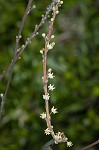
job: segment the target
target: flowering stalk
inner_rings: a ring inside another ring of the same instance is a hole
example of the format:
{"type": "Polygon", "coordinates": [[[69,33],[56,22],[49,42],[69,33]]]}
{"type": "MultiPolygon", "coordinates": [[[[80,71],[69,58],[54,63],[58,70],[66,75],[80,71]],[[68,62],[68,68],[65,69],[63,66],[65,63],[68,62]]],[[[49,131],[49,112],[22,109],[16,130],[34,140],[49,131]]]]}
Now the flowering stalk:
{"type": "MultiPolygon", "coordinates": [[[[49,31],[46,37],[45,38],[45,45],[43,57],[43,80],[44,88],[44,92],[47,97],[45,99],[45,105],[46,111],[46,115],[47,119],[46,117],[47,126],[50,131],[53,138],[54,138],[54,133],[53,129],[51,125],[51,119],[49,109],[49,95],[48,90],[48,86],[47,82],[48,84],[47,73],[46,65],[47,61],[47,54],[50,47],[49,43],[50,41],[53,28],[53,24],[56,16],[56,10],[57,8],[58,10],[58,6],[57,5],[53,7],[55,10],[53,12],[53,17],[51,18],[51,22],[49,27],[49,31]]],[[[43,35],[44,37],[44,34],[43,35]]],[[[43,97],[44,99],[44,96],[43,97]]]]}
{"type": "Polygon", "coordinates": [[[52,72],[52,69],[48,69],[48,72],[47,69],[47,55],[50,50],[54,48],[55,43],[53,41],[50,45],[51,39],[55,38],[54,37],[54,35],[52,35],[53,27],[56,16],[59,12],[59,8],[63,3],[63,1],[59,0],[53,0],[55,1],[55,5],[53,6],[52,13],[52,18],[51,16],[49,27],[49,31],[47,35],[44,33],[41,35],[44,37],[45,41],[45,47],[41,50],[40,51],[41,55],[42,53],[43,61],[42,59],[43,65],[43,75],[42,79],[43,81],[44,93],[43,98],[45,101],[45,107],[46,113],[42,113],[40,116],[41,118],[46,120],[47,127],[48,128],[44,130],[46,135],[47,135],[51,134],[55,144],[57,144],[63,142],[67,142],[67,146],[69,147],[72,146],[72,142],[70,141],[68,141],[68,138],[63,134],[65,133],[61,132],[55,133],[53,129],[53,127],[51,123],[51,116],[52,112],[54,114],[58,113],[57,108],[54,108],[54,105],[51,109],[51,113],[50,111],[49,104],[50,95],[49,94],[49,90],[52,91],[55,89],[54,85],[51,85],[51,83],[48,87],[48,80],[53,78],[55,77],[52,72]]]}

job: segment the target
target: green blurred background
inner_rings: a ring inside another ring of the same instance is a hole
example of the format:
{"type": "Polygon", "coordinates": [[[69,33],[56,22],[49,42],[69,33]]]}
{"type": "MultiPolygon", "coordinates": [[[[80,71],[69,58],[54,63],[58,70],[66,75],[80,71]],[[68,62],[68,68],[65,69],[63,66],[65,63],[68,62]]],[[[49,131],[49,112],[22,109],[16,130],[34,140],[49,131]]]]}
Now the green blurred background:
{"type": "MultiPolygon", "coordinates": [[[[54,83],[56,88],[51,94],[50,106],[53,106],[57,107],[59,113],[52,116],[52,123],[56,132],[59,131],[63,131],[67,136],[74,144],[72,148],[67,148],[65,143],[53,146],[53,149],[58,150],[64,150],[68,149],[72,150],[76,150],[88,144],[93,142],[99,138],[99,0],[64,0],[64,3],[60,9],[60,12],[55,22],[54,27],[55,27],[53,32],[55,36],[55,40],[56,44],[54,49],[49,53],[47,65],[48,67],[52,68],[55,75],[55,77],[51,83],[54,83]]],[[[9,91],[7,97],[5,108],[5,113],[0,124],[0,150],[39,150],[47,141],[51,139],[51,136],[44,135],[44,130],[46,129],[46,125],[44,121],[40,118],[40,113],[45,112],[44,105],[44,101],[42,98],[43,90],[41,76],[42,78],[42,58],[40,52],[38,51],[44,47],[44,41],[41,35],[43,32],[47,33],[48,29],[48,19],[39,32],[40,34],[34,38],[32,42],[26,49],[22,54],[21,59],[16,63],[9,91]]],[[[27,4],[28,0],[0,0],[0,75],[6,67],[11,61],[13,56],[15,45],[15,38],[18,32],[19,26],[27,4]]],[[[37,0],[39,1],[34,0],[33,3],[38,7],[30,13],[27,19],[22,33],[22,38],[20,44],[21,46],[30,35],[34,29],[35,25],[39,23],[42,14],[44,14],[46,7],[50,2],[50,0],[37,0]]],[[[6,87],[8,75],[7,73],[5,77],[0,83],[0,93],[4,93],[6,87]]],[[[95,146],[89,150],[99,150],[99,145],[95,146]]]]}

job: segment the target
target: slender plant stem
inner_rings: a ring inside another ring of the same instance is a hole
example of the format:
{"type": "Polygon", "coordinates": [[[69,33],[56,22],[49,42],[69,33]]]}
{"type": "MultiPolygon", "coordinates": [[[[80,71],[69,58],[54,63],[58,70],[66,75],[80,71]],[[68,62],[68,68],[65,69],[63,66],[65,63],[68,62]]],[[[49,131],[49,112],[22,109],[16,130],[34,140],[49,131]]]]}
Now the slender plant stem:
{"type": "Polygon", "coordinates": [[[6,98],[9,88],[12,76],[14,66],[17,54],[17,50],[19,45],[19,40],[20,40],[19,36],[21,35],[22,31],[26,18],[28,14],[28,12],[30,8],[32,1],[33,0],[29,0],[28,4],[23,17],[20,27],[18,34],[18,38],[16,39],[16,43],[14,55],[12,62],[10,66],[10,70],[11,69],[9,74],[8,81],[4,95],[2,99],[1,105],[1,109],[0,112],[1,110],[0,114],[0,118],[1,118],[4,106],[6,99],[6,98]]]}
{"type": "Polygon", "coordinates": [[[99,144],[99,140],[98,140],[93,143],[83,148],[79,149],[80,150],[85,150],[90,148],[98,144],[99,144]]]}
{"type": "MultiPolygon", "coordinates": [[[[48,48],[47,50],[47,45],[45,45],[45,48],[43,62],[43,68],[44,82],[44,92],[47,96],[48,95],[47,82],[47,71],[46,67],[47,59],[47,54],[48,48]]],[[[45,105],[47,117],[47,125],[51,132],[53,133],[53,130],[51,126],[51,119],[49,111],[49,104],[48,100],[45,100],[45,105]]]]}
{"type": "MultiPolygon", "coordinates": [[[[47,41],[45,37],[45,45],[43,59],[43,72],[44,82],[43,80],[44,86],[44,91],[45,95],[48,95],[48,86],[47,71],[47,55],[48,49],[47,45],[49,44],[51,37],[50,39],[53,30],[53,26],[56,15],[56,11],[53,11],[53,17],[52,15],[53,21],[52,20],[49,27],[49,31],[46,37],[47,37],[47,41]]],[[[53,140],[55,135],[53,129],[51,125],[51,118],[49,110],[49,100],[45,100],[45,105],[46,113],[47,119],[46,117],[47,126],[49,129],[53,138],[53,140]]],[[[58,9],[58,7],[56,4],[56,9],[58,9]]]]}

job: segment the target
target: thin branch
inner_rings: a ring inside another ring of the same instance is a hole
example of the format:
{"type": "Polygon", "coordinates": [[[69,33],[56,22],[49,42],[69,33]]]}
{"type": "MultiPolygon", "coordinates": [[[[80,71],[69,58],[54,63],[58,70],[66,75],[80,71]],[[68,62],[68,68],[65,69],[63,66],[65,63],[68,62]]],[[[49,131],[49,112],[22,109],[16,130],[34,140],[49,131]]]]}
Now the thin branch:
{"type": "Polygon", "coordinates": [[[20,37],[19,39],[20,34],[21,36],[22,30],[24,26],[25,21],[28,14],[28,12],[30,8],[31,4],[33,0],[29,0],[29,1],[26,8],[22,21],[19,29],[18,36],[16,37],[18,37],[16,41],[15,52],[14,51],[13,63],[12,61],[8,67],[7,67],[5,71],[4,70],[0,77],[0,82],[2,80],[6,73],[7,72],[11,69],[12,71],[13,69],[13,65],[15,62],[15,58],[17,54],[17,51],[19,43],[20,37]]]}
{"type": "MultiPolygon", "coordinates": [[[[21,25],[20,26],[20,27],[17,38],[16,39],[16,43],[14,55],[12,62],[10,66],[10,70],[11,69],[9,74],[8,81],[4,95],[2,98],[1,106],[1,110],[0,111],[1,111],[0,114],[0,118],[1,118],[4,106],[6,99],[7,94],[9,89],[9,87],[11,80],[14,66],[17,54],[17,50],[19,46],[19,42],[22,31],[26,18],[28,14],[28,12],[30,8],[32,1],[33,0],[29,0],[29,1],[24,14],[21,25]]],[[[3,74],[4,76],[5,71],[3,74]]]]}
{"type": "Polygon", "coordinates": [[[27,16],[30,9],[30,7],[32,3],[33,0],[29,0],[26,10],[23,17],[21,25],[19,31],[18,36],[21,35],[23,27],[24,27],[24,24],[27,16]]]}
{"type": "Polygon", "coordinates": [[[93,143],[85,147],[80,149],[81,150],[85,150],[90,148],[98,144],[99,144],[99,140],[98,140],[93,143]]]}
{"type": "MultiPolygon", "coordinates": [[[[51,10],[50,8],[48,12],[47,10],[44,16],[41,20],[38,26],[36,27],[38,28],[35,28],[34,32],[33,32],[27,42],[24,46],[25,47],[21,49],[18,54],[16,60],[18,59],[18,58],[25,49],[26,48],[29,43],[30,45],[31,40],[35,37],[37,32],[38,32],[39,29],[47,18],[48,14],[49,14],[51,10]]],[[[48,7],[51,8],[52,8],[54,4],[55,3],[50,3],[52,4],[48,7]]]]}

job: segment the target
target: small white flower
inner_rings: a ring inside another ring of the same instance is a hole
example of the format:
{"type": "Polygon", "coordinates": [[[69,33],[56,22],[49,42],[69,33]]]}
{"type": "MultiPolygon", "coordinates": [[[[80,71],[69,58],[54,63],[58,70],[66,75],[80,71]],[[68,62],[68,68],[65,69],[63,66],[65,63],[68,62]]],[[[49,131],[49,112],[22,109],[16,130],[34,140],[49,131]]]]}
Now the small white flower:
{"type": "Polygon", "coordinates": [[[43,95],[43,99],[45,100],[49,100],[50,97],[49,94],[50,93],[43,95]]]}
{"type": "Polygon", "coordinates": [[[42,77],[42,82],[44,82],[44,77],[42,77]]]}
{"type": "MultiPolygon", "coordinates": [[[[47,45],[47,47],[49,50],[53,49],[53,48],[55,44],[55,42],[51,42],[53,43],[47,45]]],[[[55,35],[52,35],[52,39],[53,37],[55,35]]]]}
{"type": "Polygon", "coordinates": [[[56,8],[54,7],[56,6],[53,6],[53,10],[54,12],[56,8]]]}
{"type": "Polygon", "coordinates": [[[54,114],[58,113],[57,108],[54,108],[54,105],[51,109],[51,112],[54,114]]]}
{"type": "Polygon", "coordinates": [[[48,86],[49,90],[53,91],[55,89],[54,85],[49,84],[51,85],[48,86]]]}
{"type": "Polygon", "coordinates": [[[67,142],[68,138],[65,136],[63,132],[59,132],[57,133],[56,133],[54,137],[55,141],[55,145],[56,144],[63,142],[67,142]]]}
{"type": "Polygon", "coordinates": [[[0,94],[1,98],[3,98],[3,93],[0,94]]]}
{"type": "Polygon", "coordinates": [[[49,128],[48,128],[44,130],[45,134],[48,135],[50,134],[50,132],[49,128]]]}
{"type": "Polygon", "coordinates": [[[16,36],[16,39],[18,39],[18,36],[16,36]]]}
{"type": "Polygon", "coordinates": [[[20,47],[18,50],[17,48],[17,52],[18,52],[20,51],[20,47]]]}
{"type": "Polygon", "coordinates": [[[56,42],[52,42],[51,44],[54,48],[55,43],[56,42]]]}
{"type": "Polygon", "coordinates": [[[67,141],[67,147],[71,147],[73,145],[71,141],[67,141]]]}
{"type": "Polygon", "coordinates": [[[48,76],[47,77],[51,79],[55,77],[51,71],[53,70],[50,68],[48,70],[48,76]]]}
{"type": "Polygon", "coordinates": [[[20,60],[21,58],[22,57],[17,58],[20,60]]]}
{"type": "Polygon", "coordinates": [[[48,74],[48,78],[52,79],[52,78],[56,77],[52,75],[54,74],[50,72],[48,74]]]}
{"type": "Polygon", "coordinates": [[[54,21],[53,17],[52,19],[51,17],[51,21],[54,21]]]}
{"type": "Polygon", "coordinates": [[[57,14],[60,12],[57,10],[56,13],[57,14]]]}
{"type": "Polygon", "coordinates": [[[22,38],[22,35],[19,35],[19,39],[22,38]]]}
{"type": "Polygon", "coordinates": [[[44,113],[40,114],[40,118],[45,119],[46,117],[46,113],[42,112],[44,113]]]}
{"type": "Polygon", "coordinates": [[[60,1],[61,4],[63,4],[63,1],[60,1]]]}
{"type": "Polygon", "coordinates": [[[53,46],[50,44],[48,44],[47,47],[49,49],[53,49],[53,46]]]}
{"type": "Polygon", "coordinates": [[[52,39],[56,36],[53,35],[51,35],[51,39],[52,39]]]}
{"type": "Polygon", "coordinates": [[[50,68],[49,67],[48,72],[51,72],[53,70],[50,68]]]}
{"type": "Polygon", "coordinates": [[[36,7],[36,5],[34,5],[31,7],[35,9],[36,7]]]}
{"type": "Polygon", "coordinates": [[[40,32],[36,32],[36,35],[40,34],[38,33],[40,32]]]}
{"type": "Polygon", "coordinates": [[[22,48],[26,47],[24,46],[26,45],[22,45],[22,48]]]}
{"type": "Polygon", "coordinates": [[[43,50],[40,50],[40,53],[43,54],[43,50]]]}
{"type": "Polygon", "coordinates": [[[44,33],[43,32],[42,37],[45,37],[47,35],[44,33]]]}

